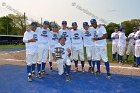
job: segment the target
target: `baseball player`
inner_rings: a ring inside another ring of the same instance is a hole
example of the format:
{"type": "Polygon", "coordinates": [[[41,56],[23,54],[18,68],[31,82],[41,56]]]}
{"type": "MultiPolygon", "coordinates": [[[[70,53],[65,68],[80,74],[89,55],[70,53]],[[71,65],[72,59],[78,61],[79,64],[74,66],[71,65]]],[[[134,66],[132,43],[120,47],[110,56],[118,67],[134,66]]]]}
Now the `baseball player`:
{"type": "Polygon", "coordinates": [[[70,35],[71,33],[72,47],[72,53],[75,64],[75,68],[74,72],[77,72],[78,70],[78,54],[79,54],[81,62],[82,70],[83,73],[84,71],[84,58],[83,43],[83,38],[82,40],[83,37],[82,30],[76,28],[79,26],[77,26],[77,22],[72,22],[72,26],[73,30],[72,28],[70,35]]]}
{"type": "Polygon", "coordinates": [[[24,34],[23,41],[25,43],[26,49],[26,61],[27,67],[28,77],[28,81],[31,82],[32,80],[32,73],[36,72],[35,71],[35,66],[37,58],[37,42],[36,44],[37,38],[37,33],[35,32],[37,25],[37,23],[36,22],[32,22],[31,25],[31,30],[30,31],[26,31],[24,34]]]}
{"type": "Polygon", "coordinates": [[[106,68],[107,72],[107,78],[110,78],[111,74],[110,73],[110,68],[108,60],[107,51],[107,41],[106,43],[107,34],[106,30],[104,26],[99,26],[97,25],[97,21],[95,19],[91,19],[90,22],[94,30],[94,35],[93,39],[95,43],[95,59],[97,63],[97,70],[96,75],[100,75],[100,60],[102,59],[105,63],[106,68]]]}
{"type": "Polygon", "coordinates": [[[138,26],[138,30],[135,35],[136,36],[134,36],[136,40],[135,43],[135,53],[136,61],[136,65],[135,63],[133,67],[138,67],[138,66],[140,63],[140,22],[138,26]]]}
{"type": "MultiPolygon", "coordinates": [[[[62,36],[66,37],[66,42],[64,43],[68,46],[70,47],[68,48],[71,48],[71,44],[70,31],[67,27],[67,21],[62,21],[62,29],[59,30],[59,36],[61,37],[62,36]]],[[[71,57],[71,62],[72,60],[72,55],[71,57]]]]}
{"type": "MultiPolygon", "coordinates": [[[[52,27],[52,31],[50,33],[49,42],[50,40],[49,45],[49,60],[50,68],[52,69],[52,62],[53,60],[52,53],[56,43],[57,44],[58,44],[58,40],[60,36],[59,35],[58,30],[58,26],[55,24],[53,24],[52,27]]],[[[52,71],[52,70],[51,70],[51,71],[52,71]]]]}
{"type": "Polygon", "coordinates": [[[126,41],[127,37],[125,35],[125,28],[124,27],[120,27],[119,38],[118,43],[119,57],[119,63],[123,63],[123,56],[125,52],[126,45],[126,41]]]}
{"type": "Polygon", "coordinates": [[[95,45],[92,38],[93,38],[93,29],[89,27],[88,22],[83,22],[83,28],[84,28],[82,32],[83,32],[83,37],[84,47],[86,47],[86,52],[89,65],[89,70],[87,71],[92,72],[93,71],[94,72],[95,58],[94,59],[95,55],[94,57],[95,51],[95,47],[94,49],[95,45]],[[94,64],[92,67],[92,62],[94,64]]]}
{"type": "Polygon", "coordinates": [[[42,70],[37,72],[41,72],[43,74],[47,74],[45,70],[45,67],[48,56],[49,44],[50,29],[48,28],[49,24],[49,22],[48,21],[44,21],[43,26],[42,28],[36,30],[36,31],[38,35],[38,42],[37,40],[38,46],[38,56],[37,65],[39,69],[40,67],[41,69],[39,70],[42,70]],[[41,64],[42,64],[42,68],[41,68],[41,64]]]}
{"type": "Polygon", "coordinates": [[[131,50],[134,57],[134,62],[135,60],[135,42],[134,38],[136,31],[137,33],[137,28],[135,26],[133,29],[133,32],[129,34],[128,38],[129,42],[126,53],[126,63],[128,61],[128,57],[129,57],[131,50]]]}
{"type": "Polygon", "coordinates": [[[116,57],[116,55],[118,52],[118,41],[119,37],[118,33],[119,35],[118,27],[115,27],[114,29],[115,31],[111,34],[112,44],[112,61],[114,61],[116,57]]]}
{"type": "Polygon", "coordinates": [[[66,72],[65,70],[66,76],[66,81],[69,81],[70,79],[69,74],[70,74],[71,60],[70,62],[71,51],[69,47],[70,46],[68,46],[65,44],[66,38],[62,36],[59,38],[59,43],[55,45],[53,52],[53,54],[54,60],[55,58],[58,66],[58,74],[61,75],[64,73],[64,68],[62,67],[66,66],[66,72]],[[54,54],[57,53],[56,50],[58,47],[61,51],[62,58],[61,59],[57,59],[56,55],[54,54]]]}

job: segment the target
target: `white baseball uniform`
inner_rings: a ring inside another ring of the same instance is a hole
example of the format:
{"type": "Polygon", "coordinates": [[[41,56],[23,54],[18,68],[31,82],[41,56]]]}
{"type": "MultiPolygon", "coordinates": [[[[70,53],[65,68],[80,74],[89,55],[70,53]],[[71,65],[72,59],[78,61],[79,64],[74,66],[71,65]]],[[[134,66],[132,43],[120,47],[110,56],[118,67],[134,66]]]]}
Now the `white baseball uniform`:
{"type": "Polygon", "coordinates": [[[52,53],[54,48],[56,44],[58,44],[59,39],[60,37],[58,32],[55,32],[51,31],[50,33],[49,42],[50,40],[49,45],[49,62],[52,62],[53,60],[52,53]]]}
{"type": "Polygon", "coordinates": [[[126,45],[126,38],[128,37],[126,37],[124,32],[119,32],[119,38],[118,43],[119,55],[122,56],[123,56],[125,51],[126,45]]]}
{"type": "MultiPolygon", "coordinates": [[[[135,42],[135,55],[136,57],[140,57],[140,39],[137,39],[135,42]]],[[[138,31],[137,31],[134,37],[137,38],[140,34],[140,30],[138,31]]]]}
{"type": "Polygon", "coordinates": [[[83,46],[83,42],[82,38],[83,38],[82,30],[79,29],[75,30],[72,29],[70,34],[71,34],[72,48],[72,52],[73,58],[74,60],[78,60],[78,53],[80,57],[81,62],[82,61],[84,61],[84,55],[83,46]]]}
{"type": "Polygon", "coordinates": [[[37,33],[33,31],[27,31],[24,33],[23,42],[25,43],[26,49],[26,61],[27,65],[31,65],[36,63],[37,59],[37,42],[29,42],[27,41],[33,38],[36,38],[37,40],[37,33]]]}
{"type": "MultiPolygon", "coordinates": [[[[102,59],[104,62],[108,62],[107,49],[107,43],[106,39],[101,39],[103,40],[98,40],[94,41],[95,43],[95,59],[96,61],[100,61],[102,59]]],[[[105,34],[107,34],[106,30],[104,26],[98,26],[100,27],[95,28],[97,29],[93,28],[94,30],[94,37],[99,38],[97,37],[101,37],[105,34]]]]}
{"type": "Polygon", "coordinates": [[[64,73],[63,65],[65,64],[70,66],[71,64],[70,57],[69,59],[67,50],[70,49],[68,45],[67,47],[66,43],[65,45],[61,45],[59,42],[58,44],[56,44],[53,50],[53,54],[54,52],[55,54],[56,48],[61,48],[63,50],[62,53],[62,59],[56,60],[56,61],[58,65],[58,74],[61,75],[64,73]]]}
{"type": "Polygon", "coordinates": [[[88,30],[83,29],[82,33],[83,31],[83,37],[84,47],[86,47],[86,52],[88,60],[90,60],[94,61],[95,59],[95,55],[94,57],[95,53],[95,43],[93,41],[93,36],[94,38],[93,30],[94,32],[93,28],[89,28],[88,30]]]}
{"type": "Polygon", "coordinates": [[[38,46],[38,61],[37,59],[38,63],[42,63],[42,62],[46,63],[48,56],[49,44],[49,40],[50,32],[49,28],[45,29],[43,28],[38,29],[36,30],[38,37],[38,42],[37,40],[38,46]]]}
{"type": "Polygon", "coordinates": [[[126,53],[128,56],[132,50],[132,54],[135,55],[135,47],[134,43],[135,45],[135,40],[134,39],[135,33],[133,32],[134,33],[130,33],[128,37],[129,38],[133,38],[129,40],[129,42],[126,53]]]}
{"type": "Polygon", "coordinates": [[[115,38],[119,36],[119,32],[114,32],[111,34],[111,38],[113,38],[112,41],[112,54],[114,54],[118,53],[118,39],[115,38]]]}
{"type": "Polygon", "coordinates": [[[70,30],[66,29],[61,29],[60,28],[59,33],[60,38],[62,36],[66,37],[66,41],[65,44],[71,48],[71,43],[70,34],[70,30]]]}

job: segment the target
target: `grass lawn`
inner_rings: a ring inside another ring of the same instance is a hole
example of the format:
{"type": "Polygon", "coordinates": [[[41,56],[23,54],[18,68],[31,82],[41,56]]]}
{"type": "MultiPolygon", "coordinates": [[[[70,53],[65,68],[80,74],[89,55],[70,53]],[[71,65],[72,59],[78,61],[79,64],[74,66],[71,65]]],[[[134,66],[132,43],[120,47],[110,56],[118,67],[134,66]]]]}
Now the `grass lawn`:
{"type": "Polygon", "coordinates": [[[4,49],[13,48],[25,48],[25,46],[23,45],[0,45],[0,49],[4,49]]]}

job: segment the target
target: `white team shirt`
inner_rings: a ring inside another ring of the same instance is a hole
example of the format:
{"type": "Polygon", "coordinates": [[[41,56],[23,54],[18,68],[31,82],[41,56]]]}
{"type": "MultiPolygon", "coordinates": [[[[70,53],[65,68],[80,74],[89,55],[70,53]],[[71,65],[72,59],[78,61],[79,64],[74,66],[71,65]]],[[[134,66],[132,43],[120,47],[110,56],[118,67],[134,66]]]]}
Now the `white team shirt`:
{"type": "Polygon", "coordinates": [[[38,44],[42,43],[40,44],[49,44],[49,43],[50,29],[49,28],[45,29],[44,28],[40,28],[36,30],[36,32],[38,36],[38,42],[37,40],[38,44]]]}
{"type": "Polygon", "coordinates": [[[83,47],[83,38],[82,40],[83,37],[82,30],[78,29],[74,31],[72,28],[70,35],[71,35],[72,46],[75,47],[83,47]]]}
{"type": "Polygon", "coordinates": [[[83,31],[83,40],[85,48],[87,46],[94,46],[95,44],[93,41],[93,35],[94,37],[93,32],[94,30],[90,28],[87,30],[83,29],[82,33],[83,31]]]}
{"type": "MultiPolygon", "coordinates": [[[[97,27],[96,29],[92,27],[90,28],[94,29],[94,37],[98,37],[97,38],[101,37],[105,34],[107,34],[107,32],[104,26],[99,26],[101,27],[97,27]]],[[[93,41],[95,42],[95,46],[106,46],[107,44],[107,43],[106,39],[101,40],[93,41]]]]}
{"type": "Polygon", "coordinates": [[[32,31],[28,32],[30,31],[27,31],[24,33],[23,42],[25,43],[26,49],[29,48],[33,48],[37,46],[37,42],[25,42],[26,41],[31,40],[29,39],[36,38],[38,41],[38,37],[36,32],[32,31]]]}
{"type": "Polygon", "coordinates": [[[61,29],[60,28],[59,33],[60,38],[62,36],[66,37],[66,41],[65,44],[71,46],[70,31],[71,30],[65,29],[61,29]]]}
{"type": "Polygon", "coordinates": [[[53,50],[53,54],[54,52],[55,54],[56,48],[61,48],[62,50],[62,58],[65,58],[63,56],[69,55],[68,54],[67,50],[69,49],[69,46],[65,44],[65,45],[62,46],[59,42],[58,44],[56,44],[53,50]]]}
{"type": "MultiPolygon", "coordinates": [[[[130,39],[129,42],[130,45],[134,45],[135,41],[134,39],[130,39]]],[[[133,32],[129,34],[128,38],[133,37],[135,36],[134,32],[133,32]]]]}
{"type": "MultiPolygon", "coordinates": [[[[117,36],[118,35],[119,37],[119,32],[114,32],[111,34],[111,38],[113,38],[117,36]]],[[[120,39],[113,39],[112,42],[112,44],[117,45],[118,45],[118,40],[120,39]]]]}
{"type": "MultiPolygon", "coordinates": [[[[135,46],[140,46],[140,39],[137,39],[135,42],[135,46]]],[[[140,30],[138,31],[137,31],[134,37],[136,38],[137,37],[140,35],[140,30]]]]}
{"type": "Polygon", "coordinates": [[[120,32],[119,35],[118,46],[126,47],[126,38],[128,37],[126,37],[124,32],[120,32]]]}
{"type": "Polygon", "coordinates": [[[56,32],[50,31],[50,35],[49,39],[50,43],[49,44],[50,48],[53,48],[55,45],[56,43],[57,45],[60,37],[58,32],[56,32]]]}

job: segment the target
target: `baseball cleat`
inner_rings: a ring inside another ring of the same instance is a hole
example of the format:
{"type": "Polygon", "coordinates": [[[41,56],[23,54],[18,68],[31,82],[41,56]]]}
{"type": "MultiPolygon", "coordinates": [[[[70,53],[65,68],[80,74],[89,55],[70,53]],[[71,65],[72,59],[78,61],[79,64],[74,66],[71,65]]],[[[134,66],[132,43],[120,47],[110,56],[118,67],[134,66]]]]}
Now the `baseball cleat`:
{"type": "Polygon", "coordinates": [[[37,73],[39,74],[35,77],[39,78],[43,78],[42,77],[41,73],[37,73]]]}
{"type": "Polygon", "coordinates": [[[31,75],[34,76],[36,75],[34,71],[33,71],[31,75]]]}
{"type": "Polygon", "coordinates": [[[95,75],[98,76],[101,74],[99,71],[96,71],[95,75]]]}
{"type": "Polygon", "coordinates": [[[70,79],[69,75],[66,75],[66,82],[70,81],[70,79]]]}
{"type": "Polygon", "coordinates": [[[94,68],[92,68],[92,72],[90,73],[94,73],[94,68]]]}
{"type": "Polygon", "coordinates": [[[133,67],[138,67],[138,65],[134,64],[133,67]]]}
{"type": "Polygon", "coordinates": [[[109,73],[108,72],[106,78],[109,79],[111,78],[111,74],[109,73]]]}
{"type": "Polygon", "coordinates": [[[50,71],[53,72],[53,68],[51,67],[50,66],[50,71]]]}
{"type": "Polygon", "coordinates": [[[28,82],[32,82],[32,76],[30,74],[28,77],[28,82]]]}
{"type": "Polygon", "coordinates": [[[85,71],[85,69],[83,67],[82,70],[83,74],[85,71]]]}
{"type": "Polygon", "coordinates": [[[91,73],[92,73],[92,67],[89,67],[88,72],[91,73]]]}
{"type": "Polygon", "coordinates": [[[74,72],[78,72],[78,68],[75,68],[74,72]]]}
{"type": "Polygon", "coordinates": [[[42,70],[41,73],[41,75],[48,75],[48,73],[44,70],[42,70]]]}

